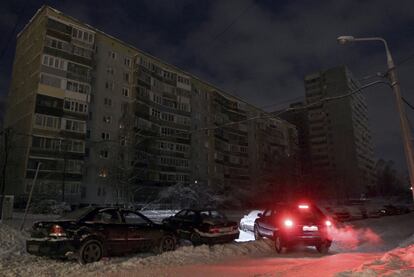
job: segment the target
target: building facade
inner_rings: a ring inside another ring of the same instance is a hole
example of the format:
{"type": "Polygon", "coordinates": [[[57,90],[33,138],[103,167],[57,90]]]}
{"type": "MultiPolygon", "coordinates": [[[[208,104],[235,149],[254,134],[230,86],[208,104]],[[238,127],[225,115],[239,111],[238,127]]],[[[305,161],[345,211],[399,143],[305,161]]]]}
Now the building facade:
{"type": "Polygon", "coordinates": [[[75,203],[83,202],[100,204],[144,201],[162,187],[178,183],[188,184],[198,182],[206,185],[220,187],[224,191],[254,185],[273,169],[269,161],[281,163],[284,157],[292,156],[296,148],[296,130],[293,125],[277,118],[253,120],[249,118],[265,113],[259,109],[174,66],[168,64],[92,27],[49,7],[43,6],[18,36],[5,125],[13,129],[14,140],[13,159],[9,167],[7,192],[19,195],[27,195],[40,162],[36,192],[53,195],[65,201],[75,203]]]}
{"type": "Polygon", "coordinates": [[[367,107],[363,93],[356,93],[340,99],[331,101],[320,101],[324,98],[339,96],[356,90],[361,86],[346,67],[341,66],[305,76],[306,103],[307,107],[309,138],[309,150],[312,163],[312,175],[319,178],[318,182],[326,188],[330,195],[341,197],[358,197],[366,191],[366,187],[372,185],[375,181],[373,149],[367,114],[367,107]]]}

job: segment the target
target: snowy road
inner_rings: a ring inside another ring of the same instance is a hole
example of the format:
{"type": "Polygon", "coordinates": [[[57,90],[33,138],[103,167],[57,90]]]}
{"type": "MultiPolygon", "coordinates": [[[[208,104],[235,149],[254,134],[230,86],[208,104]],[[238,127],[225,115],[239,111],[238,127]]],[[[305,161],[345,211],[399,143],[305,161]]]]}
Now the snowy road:
{"type": "MultiPolygon", "coordinates": [[[[414,232],[414,213],[406,215],[387,217],[353,222],[351,227],[338,228],[337,237],[341,240],[333,245],[330,255],[322,256],[312,248],[299,249],[283,255],[276,254],[269,240],[255,241],[249,241],[209,247],[205,245],[198,247],[182,246],[178,250],[160,255],[142,254],[125,257],[110,258],[91,265],[81,266],[75,262],[54,260],[32,256],[25,253],[24,248],[24,237],[10,227],[0,223],[0,276],[7,276],[104,276],[244,276],[332,276],[340,272],[342,277],[352,275],[351,269],[370,270],[374,267],[382,271],[383,267],[412,270],[407,276],[414,276],[414,269],[411,257],[414,247],[408,250],[403,248],[397,249],[398,255],[391,253],[387,254],[383,260],[378,260],[387,251],[399,246],[408,246],[414,240],[406,241],[414,232]],[[359,267],[363,263],[367,263],[363,268],[359,267]]],[[[244,233],[244,240],[248,240],[250,233],[244,233]]]]}

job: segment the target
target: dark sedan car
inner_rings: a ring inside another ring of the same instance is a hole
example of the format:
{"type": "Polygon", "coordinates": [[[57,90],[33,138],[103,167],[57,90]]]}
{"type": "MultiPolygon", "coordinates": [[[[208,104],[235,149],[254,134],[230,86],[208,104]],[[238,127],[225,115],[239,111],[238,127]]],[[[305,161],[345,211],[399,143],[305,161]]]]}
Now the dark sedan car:
{"type": "Polygon", "coordinates": [[[103,256],[116,255],[141,251],[153,251],[157,253],[174,250],[176,246],[176,238],[173,231],[170,231],[167,227],[157,224],[138,212],[119,208],[97,207],[87,207],[70,213],[57,220],[37,222],[32,227],[31,238],[26,241],[26,248],[28,253],[36,255],[56,257],[75,257],[82,263],[89,263],[99,261],[103,256]]]}
{"type": "Polygon", "coordinates": [[[203,210],[183,209],[174,216],[164,219],[163,223],[176,230],[177,233],[180,238],[190,240],[195,246],[203,243],[209,244],[230,242],[239,237],[238,223],[228,220],[225,215],[215,210],[203,210]]]}
{"type": "Polygon", "coordinates": [[[332,224],[330,220],[314,205],[306,204],[281,204],[271,208],[266,209],[263,214],[260,214],[258,219],[256,219],[254,227],[255,240],[265,237],[273,240],[275,244],[275,250],[279,253],[294,245],[301,244],[308,246],[316,246],[317,250],[322,253],[327,253],[332,242],[329,230],[332,224]]]}

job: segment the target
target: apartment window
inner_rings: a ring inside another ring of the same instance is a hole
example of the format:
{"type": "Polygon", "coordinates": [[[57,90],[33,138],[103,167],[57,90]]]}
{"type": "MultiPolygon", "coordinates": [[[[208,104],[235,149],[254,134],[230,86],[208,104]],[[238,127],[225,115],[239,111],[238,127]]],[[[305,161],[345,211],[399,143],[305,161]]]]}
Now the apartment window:
{"type": "Polygon", "coordinates": [[[34,136],[32,139],[32,147],[34,148],[46,150],[55,151],[57,150],[58,152],[60,149],[61,141],[62,140],[53,138],[45,137],[40,137],[34,136]]]}
{"type": "Polygon", "coordinates": [[[131,65],[131,59],[127,57],[125,57],[124,60],[124,65],[128,67],[132,66],[131,65]]]}
{"type": "Polygon", "coordinates": [[[184,125],[190,125],[190,121],[187,117],[177,116],[177,123],[184,125]]]}
{"type": "Polygon", "coordinates": [[[105,81],[105,88],[111,90],[115,89],[114,88],[114,83],[112,82],[107,81],[106,83],[105,81]]]}
{"type": "Polygon", "coordinates": [[[54,48],[57,49],[62,50],[64,49],[64,45],[66,45],[66,42],[49,37],[47,37],[46,43],[48,47],[54,48]]]}
{"type": "Polygon", "coordinates": [[[101,136],[102,140],[110,140],[110,134],[106,132],[102,132],[101,136]]]}
{"type": "Polygon", "coordinates": [[[130,96],[130,92],[129,88],[124,88],[126,87],[122,88],[122,95],[128,97],[130,96]]]}
{"type": "Polygon", "coordinates": [[[72,48],[72,53],[75,55],[87,58],[91,58],[92,56],[92,50],[91,50],[76,46],[73,45],[72,48]]]}
{"type": "Polygon", "coordinates": [[[157,110],[152,108],[151,114],[154,118],[155,117],[159,119],[161,115],[160,111],[157,110]]]}
{"type": "Polygon", "coordinates": [[[104,116],[103,118],[103,122],[107,123],[111,123],[112,117],[110,116],[104,116]]]}
{"type": "Polygon", "coordinates": [[[109,157],[109,153],[108,150],[101,150],[100,153],[100,157],[103,158],[107,159],[109,157]]]}
{"type": "Polygon", "coordinates": [[[189,105],[184,103],[178,103],[178,109],[184,111],[189,111],[189,105]]]}
{"type": "MultiPolygon", "coordinates": [[[[99,178],[100,177],[106,178],[108,175],[108,169],[105,167],[101,168],[100,167],[98,174],[99,178]]],[[[98,197],[100,194],[101,188],[99,188],[98,191],[98,197]]]]}
{"type": "Polygon", "coordinates": [[[66,163],[66,168],[65,168],[67,172],[77,173],[81,173],[82,172],[83,162],[79,160],[67,160],[66,163]]]}
{"type": "Polygon", "coordinates": [[[43,57],[42,64],[46,66],[51,67],[62,70],[66,70],[67,66],[67,62],[59,58],[48,55],[43,55],[43,57]]]}
{"type": "Polygon", "coordinates": [[[104,98],[104,105],[108,106],[108,107],[112,106],[112,100],[109,98],[104,98]]]}
{"type": "Polygon", "coordinates": [[[35,125],[39,127],[47,128],[52,129],[60,129],[60,118],[58,117],[49,116],[41,114],[36,114],[35,117],[35,125]]]}
{"type": "Polygon", "coordinates": [[[161,105],[162,103],[162,97],[158,95],[154,94],[153,97],[153,101],[156,103],[161,105]]]}
{"type": "Polygon", "coordinates": [[[78,113],[87,113],[88,109],[88,105],[86,103],[70,99],[65,99],[64,102],[64,110],[65,110],[78,113]]]}
{"type": "Polygon", "coordinates": [[[122,146],[126,146],[127,144],[127,138],[125,136],[121,136],[120,139],[120,145],[122,146]]]}
{"type": "Polygon", "coordinates": [[[109,51],[108,54],[108,56],[114,60],[116,60],[117,56],[117,53],[113,51],[109,51]]]}
{"type": "Polygon", "coordinates": [[[125,82],[129,83],[130,78],[130,74],[126,72],[124,72],[123,77],[123,78],[125,82]]]}
{"type": "Polygon", "coordinates": [[[84,153],[85,151],[85,145],[84,141],[72,140],[71,139],[68,143],[68,146],[67,151],[71,152],[84,153]]]}
{"type": "Polygon", "coordinates": [[[70,131],[81,133],[85,133],[86,131],[86,126],[85,122],[81,121],[74,120],[68,119],[63,119],[66,121],[65,124],[65,130],[70,131]]]}
{"type": "Polygon", "coordinates": [[[74,27],[72,27],[72,38],[83,41],[87,43],[92,44],[93,42],[93,34],[76,28],[74,27]]]}
{"type": "Polygon", "coordinates": [[[107,69],[107,73],[113,75],[114,75],[115,70],[114,69],[113,67],[108,66],[107,69]]]}
{"type": "Polygon", "coordinates": [[[74,81],[70,81],[68,80],[66,85],[66,89],[70,91],[76,92],[84,94],[88,94],[90,91],[90,87],[88,84],[84,84],[79,82],[74,81]]]}
{"type": "Polygon", "coordinates": [[[174,115],[166,113],[162,113],[161,119],[165,121],[174,122],[174,115]]]}
{"type": "Polygon", "coordinates": [[[57,88],[61,88],[61,84],[62,80],[59,78],[51,75],[41,74],[40,81],[40,83],[50,86],[56,87],[57,88]]]}
{"type": "Polygon", "coordinates": [[[187,84],[185,85],[190,85],[190,80],[187,78],[181,76],[177,76],[177,81],[180,83],[187,84]]]}

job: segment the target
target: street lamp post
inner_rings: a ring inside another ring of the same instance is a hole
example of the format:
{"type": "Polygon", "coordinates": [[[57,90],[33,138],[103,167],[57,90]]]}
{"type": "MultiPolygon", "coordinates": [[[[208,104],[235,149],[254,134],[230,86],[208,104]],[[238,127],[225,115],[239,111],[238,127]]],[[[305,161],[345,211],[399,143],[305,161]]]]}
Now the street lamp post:
{"type": "MultiPolygon", "coordinates": [[[[380,37],[358,38],[351,36],[341,36],[337,38],[338,43],[345,44],[350,42],[371,41],[379,41],[384,43],[385,48],[386,52],[387,64],[388,69],[387,76],[390,82],[390,86],[391,86],[394,92],[396,100],[397,108],[399,115],[402,134],[404,148],[406,159],[410,180],[410,187],[412,188],[414,185],[414,161],[412,147],[410,128],[408,122],[405,111],[401,95],[400,86],[398,80],[394,63],[386,41],[380,37]]],[[[413,199],[414,201],[414,190],[411,190],[413,199]]]]}

